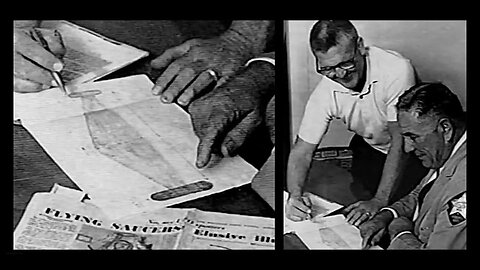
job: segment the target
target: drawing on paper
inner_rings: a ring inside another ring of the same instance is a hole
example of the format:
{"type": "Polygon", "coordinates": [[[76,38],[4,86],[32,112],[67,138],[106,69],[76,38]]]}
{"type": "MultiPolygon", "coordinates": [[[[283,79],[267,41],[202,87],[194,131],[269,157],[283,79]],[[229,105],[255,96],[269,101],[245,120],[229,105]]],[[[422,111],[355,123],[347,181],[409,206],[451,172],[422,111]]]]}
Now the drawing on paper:
{"type": "Polygon", "coordinates": [[[74,49],[70,47],[67,47],[65,57],[64,55],[63,61],[65,65],[63,70],[61,72],[62,79],[67,83],[76,79],[88,73],[93,72],[102,68],[112,63],[105,60],[79,51],[74,49]]]}
{"type": "Polygon", "coordinates": [[[319,233],[322,239],[323,244],[336,249],[349,249],[351,248],[349,244],[336,232],[333,229],[329,228],[321,228],[323,229],[319,229],[319,233]]]}
{"type": "MultiPolygon", "coordinates": [[[[106,109],[94,95],[88,95],[81,97],[85,111],[84,115],[91,139],[96,150],[103,155],[108,157],[124,166],[141,174],[147,178],[168,189],[173,189],[190,184],[180,178],[176,170],[170,163],[168,158],[155,148],[150,141],[145,138],[132,126],[128,123],[113,109],[106,109]],[[169,181],[161,181],[167,179],[169,181]]],[[[183,192],[181,195],[186,195],[190,193],[183,192]]],[[[179,194],[172,194],[173,197],[179,194]]]]}

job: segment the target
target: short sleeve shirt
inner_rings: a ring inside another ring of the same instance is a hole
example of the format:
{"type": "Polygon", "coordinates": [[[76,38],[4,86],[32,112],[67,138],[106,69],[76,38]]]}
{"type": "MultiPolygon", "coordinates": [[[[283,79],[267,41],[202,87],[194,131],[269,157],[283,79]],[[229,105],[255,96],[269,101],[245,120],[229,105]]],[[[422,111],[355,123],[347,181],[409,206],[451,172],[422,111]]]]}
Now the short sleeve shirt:
{"type": "Polygon", "coordinates": [[[348,129],[363,137],[366,142],[376,149],[386,154],[390,146],[390,136],[387,123],[397,121],[397,114],[395,106],[400,95],[415,84],[415,78],[413,68],[410,61],[396,52],[371,46],[367,50],[366,58],[367,76],[364,87],[361,92],[355,92],[344,87],[340,84],[324,76],[310,96],[305,109],[298,135],[301,139],[311,144],[319,144],[327,131],[330,121],[334,118],[341,119],[346,125],[348,129]]]}

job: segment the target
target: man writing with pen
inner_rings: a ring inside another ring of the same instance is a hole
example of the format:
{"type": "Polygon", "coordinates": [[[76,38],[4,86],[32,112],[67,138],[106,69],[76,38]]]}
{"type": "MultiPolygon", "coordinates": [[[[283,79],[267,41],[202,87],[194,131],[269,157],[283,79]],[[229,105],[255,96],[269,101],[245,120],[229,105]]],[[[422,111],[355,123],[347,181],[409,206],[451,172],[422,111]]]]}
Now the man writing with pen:
{"type": "MultiPolygon", "coordinates": [[[[260,126],[267,126],[271,140],[274,144],[275,72],[275,53],[271,46],[275,31],[274,21],[233,21],[228,29],[219,36],[206,39],[194,38],[167,50],[151,62],[152,68],[164,71],[158,78],[151,78],[156,82],[151,94],[160,96],[160,101],[167,104],[176,103],[185,107],[191,116],[193,130],[200,140],[198,144],[196,166],[200,168],[207,167],[213,154],[235,156],[241,147],[260,126]],[[211,85],[216,86],[208,91],[204,91],[211,85]]],[[[48,29],[42,29],[39,21],[15,21],[14,30],[14,91],[24,93],[39,92],[62,84],[56,82],[54,76],[63,69],[62,59],[65,54],[65,47],[59,33],[48,29]]]]}
{"type": "Polygon", "coordinates": [[[15,21],[14,34],[14,91],[19,92],[36,92],[48,89],[54,86],[59,86],[56,77],[52,74],[55,74],[63,69],[63,64],[61,60],[66,52],[61,36],[58,32],[50,29],[39,28],[39,21],[15,21]]]}

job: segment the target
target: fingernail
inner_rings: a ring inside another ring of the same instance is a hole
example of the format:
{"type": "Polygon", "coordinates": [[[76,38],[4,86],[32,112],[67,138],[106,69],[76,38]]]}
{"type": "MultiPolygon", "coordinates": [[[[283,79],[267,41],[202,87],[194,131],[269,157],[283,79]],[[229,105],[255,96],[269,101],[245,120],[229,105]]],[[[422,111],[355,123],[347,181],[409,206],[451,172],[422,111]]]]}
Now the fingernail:
{"type": "Polygon", "coordinates": [[[152,88],[152,94],[155,95],[159,95],[160,92],[161,94],[161,89],[163,88],[159,87],[156,86],[152,88]]]}
{"type": "Polygon", "coordinates": [[[308,213],[310,214],[312,212],[311,209],[308,209],[307,212],[308,213]]]}
{"type": "Polygon", "coordinates": [[[188,101],[184,99],[179,99],[178,102],[180,105],[187,105],[188,101]]]}
{"type": "Polygon", "coordinates": [[[199,169],[204,167],[204,162],[198,161],[196,163],[197,168],[199,168],[199,169]]]}
{"type": "Polygon", "coordinates": [[[170,97],[166,95],[165,95],[161,97],[161,101],[165,103],[170,103],[170,97]]]}
{"type": "Polygon", "coordinates": [[[59,86],[55,80],[52,80],[51,82],[51,86],[58,87],[59,86]]]}
{"type": "Polygon", "coordinates": [[[229,153],[228,148],[224,145],[221,146],[221,151],[224,156],[228,157],[230,156],[229,153]]]}
{"type": "Polygon", "coordinates": [[[63,64],[59,62],[55,63],[54,62],[53,67],[54,71],[60,72],[63,68],[63,64]]]}

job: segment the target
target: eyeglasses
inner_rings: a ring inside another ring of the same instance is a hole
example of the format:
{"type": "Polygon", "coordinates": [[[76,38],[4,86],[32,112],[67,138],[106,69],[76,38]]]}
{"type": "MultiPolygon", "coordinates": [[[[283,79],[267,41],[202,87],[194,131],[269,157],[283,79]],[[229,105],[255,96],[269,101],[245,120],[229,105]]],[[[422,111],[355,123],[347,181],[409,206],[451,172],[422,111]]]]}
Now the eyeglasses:
{"type": "Polygon", "coordinates": [[[357,50],[357,46],[355,44],[354,56],[350,59],[346,61],[344,61],[334,66],[326,67],[318,67],[318,61],[317,64],[317,73],[319,73],[323,75],[328,75],[335,71],[336,71],[337,68],[343,69],[343,70],[347,71],[351,70],[355,68],[355,59],[357,55],[356,54],[357,50]]]}

